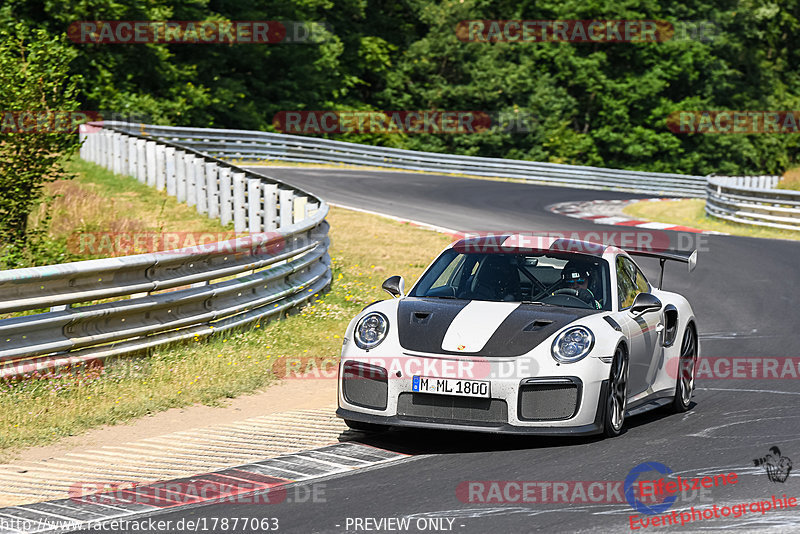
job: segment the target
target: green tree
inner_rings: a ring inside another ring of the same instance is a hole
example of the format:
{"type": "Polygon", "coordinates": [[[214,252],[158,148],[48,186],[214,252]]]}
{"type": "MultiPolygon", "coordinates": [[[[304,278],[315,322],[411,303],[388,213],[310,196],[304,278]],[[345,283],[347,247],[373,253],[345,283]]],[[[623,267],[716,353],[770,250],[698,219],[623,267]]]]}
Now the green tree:
{"type": "Polygon", "coordinates": [[[3,116],[0,139],[0,243],[6,248],[5,253],[9,254],[8,246],[18,250],[25,247],[29,239],[28,219],[33,210],[45,200],[43,188],[46,183],[69,177],[62,164],[79,148],[78,135],[69,131],[52,131],[48,133],[35,130],[49,130],[48,121],[53,120],[52,126],[56,126],[56,112],[68,112],[78,109],[76,94],[77,79],[70,71],[70,63],[77,53],[59,37],[52,37],[43,30],[28,31],[22,24],[0,31],[0,100],[3,116]],[[20,123],[24,127],[32,127],[31,116],[43,127],[37,126],[34,131],[20,131],[20,123]]]}

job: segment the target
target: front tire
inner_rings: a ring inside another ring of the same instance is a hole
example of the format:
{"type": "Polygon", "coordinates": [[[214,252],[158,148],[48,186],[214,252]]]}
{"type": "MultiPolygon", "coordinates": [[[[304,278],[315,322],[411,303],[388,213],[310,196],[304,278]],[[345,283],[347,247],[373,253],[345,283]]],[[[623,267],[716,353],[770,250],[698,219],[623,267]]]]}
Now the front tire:
{"type": "Polygon", "coordinates": [[[692,325],[687,325],[681,346],[681,351],[677,374],[675,395],[671,407],[673,412],[678,413],[683,413],[689,410],[691,399],[695,385],[696,364],[698,355],[697,346],[697,338],[692,325]]]}
{"type": "Polygon", "coordinates": [[[371,423],[349,420],[345,419],[344,422],[350,429],[369,433],[373,433],[384,432],[388,430],[390,426],[371,423]]]}
{"type": "Polygon", "coordinates": [[[621,344],[616,350],[612,363],[609,379],[609,389],[607,394],[604,421],[604,428],[603,432],[606,437],[615,437],[619,435],[623,432],[627,404],[628,358],[624,348],[621,344]]]}

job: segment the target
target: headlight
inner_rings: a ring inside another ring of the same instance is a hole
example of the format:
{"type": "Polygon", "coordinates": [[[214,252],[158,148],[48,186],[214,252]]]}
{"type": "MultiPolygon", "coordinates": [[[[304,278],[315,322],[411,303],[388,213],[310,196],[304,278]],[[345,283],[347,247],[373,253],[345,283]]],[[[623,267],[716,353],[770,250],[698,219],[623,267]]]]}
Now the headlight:
{"type": "Polygon", "coordinates": [[[553,358],[558,361],[564,363],[571,363],[579,361],[589,354],[594,344],[594,337],[592,332],[586,327],[574,327],[566,330],[557,336],[553,343],[551,350],[553,358]]]}
{"type": "Polygon", "coordinates": [[[384,314],[377,312],[372,312],[367,314],[359,320],[354,329],[354,340],[359,348],[367,350],[374,348],[382,342],[388,332],[389,326],[388,319],[384,314]]]}

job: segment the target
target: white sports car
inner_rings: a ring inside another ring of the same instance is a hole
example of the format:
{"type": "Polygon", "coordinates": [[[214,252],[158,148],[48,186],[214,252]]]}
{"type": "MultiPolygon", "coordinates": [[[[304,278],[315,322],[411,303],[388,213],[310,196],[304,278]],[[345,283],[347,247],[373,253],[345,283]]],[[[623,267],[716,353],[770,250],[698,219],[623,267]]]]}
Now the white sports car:
{"type": "Polygon", "coordinates": [[[351,428],[373,432],[393,426],[438,428],[503,433],[566,435],[604,433],[608,438],[622,433],[626,417],[669,404],[677,413],[689,410],[699,349],[696,323],[692,309],[684,296],[653,287],[630,255],[659,257],[662,281],[665,260],[676,260],[695,267],[697,252],[628,250],[585,242],[514,234],[463,239],[448,246],[427,269],[407,295],[402,277],[392,276],[382,287],[396,298],[372,303],[351,320],[345,335],[340,366],[337,413],[351,428]]]}

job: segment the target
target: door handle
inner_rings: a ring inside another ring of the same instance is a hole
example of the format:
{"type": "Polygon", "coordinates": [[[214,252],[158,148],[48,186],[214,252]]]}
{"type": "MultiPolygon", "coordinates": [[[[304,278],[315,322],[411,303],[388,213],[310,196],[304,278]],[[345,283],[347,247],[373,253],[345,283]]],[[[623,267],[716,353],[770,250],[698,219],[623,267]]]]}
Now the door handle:
{"type": "Polygon", "coordinates": [[[663,323],[658,323],[655,328],[656,332],[660,333],[661,332],[663,331],[665,327],[663,323]]]}

